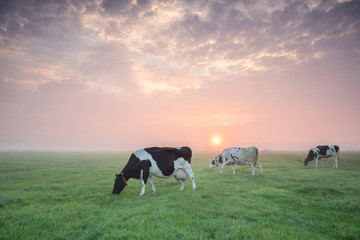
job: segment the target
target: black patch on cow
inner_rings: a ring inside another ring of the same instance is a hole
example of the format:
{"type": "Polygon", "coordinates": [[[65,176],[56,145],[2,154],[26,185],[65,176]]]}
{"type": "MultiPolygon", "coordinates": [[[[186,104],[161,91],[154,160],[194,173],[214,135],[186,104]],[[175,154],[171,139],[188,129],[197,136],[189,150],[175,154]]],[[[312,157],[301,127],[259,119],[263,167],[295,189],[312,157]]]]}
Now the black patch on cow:
{"type": "Polygon", "coordinates": [[[329,150],[329,146],[325,145],[327,146],[318,146],[316,147],[320,150],[319,151],[320,156],[326,156],[327,150],[329,150]]]}
{"type": "Polygon", "coordinates": [[[339,150],[339,146],[335,145],[334,146],[335,150],[338,154],[339,150]]]}
{"type": "Polygon", "coordinates": [[[181,154],[183,158],[191,164],[192,152],[192,150],[188,147],[181,147],[181,149],[177,149],[180,154],[181,154]]]}
{"type": "Polygon", "coordinates": [[[141,174],[140,169],[141,171],[141,160],[133,154],[132,154],[128,162],[125,166],[123,170],[121,171],[127,181],[129,178],[133,178],[140,179],[141,174]]]}
{"type": "Polygon", "coordinates": [[[223,163],[222,157],[221,153],[218,157],[218,161],[219,163],[223,163]]]}
{"type": "Polygon", "coordinates": [[[231,154],[230,153],[231,158],[235,161],[239,158],[238,157],[234,156],[231,154]]]}
{"type": "Polygon", "coordinates": [[[212,165],[215,165],[215,160],[212,160],[212,165]]]}
{"type": "Polygon", "coordinates": [[[162,148],[155,147],[151,148],[145,148],[144,150],[151,155],[163,175],[168,176],[169,176],[174,173],[175,170],[174,165],[174,161],[178,159],[179,158],[183,158],[190,163],[191,163],[191,158],[192,154],[191,149],[187,147],[183,147],[179,149],[177,148],[172,148],[166,147],[162,148]]]}
{"type": "Polygon", "coordinates": [[[149,169],[152,165],[150,160],[146,160],[149,167],[149,169]]]}
{"type": "Polygon", "coordinates": [[[142,178],[145,184],[147,183],[147,181],[150,171],[151,162],[148,160],[145,160],[141,161],[141,170],[143,170],[143,173],[142,178]],[[150,162],[150,166],[149,164],[150,162]]]}

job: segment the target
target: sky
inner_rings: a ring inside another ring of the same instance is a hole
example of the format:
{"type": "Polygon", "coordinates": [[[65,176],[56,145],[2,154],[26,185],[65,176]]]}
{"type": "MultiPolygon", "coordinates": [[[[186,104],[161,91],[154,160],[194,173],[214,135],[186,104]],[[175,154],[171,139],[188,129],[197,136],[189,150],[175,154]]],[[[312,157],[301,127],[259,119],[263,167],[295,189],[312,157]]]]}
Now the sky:
{"type": "Polygon", "coordinates": [[[0,150],[131,150],[153,146],[188,146],[197,151],[219,151],[226,147],[256,146],[261,150],[290,150],[305,151],[317,145],[336,144],[343,150],[360,150],[360,1],[336,0],[278,0],[274,1],[232,0],[225,1],[209,0],[63,0],[0,0],[0,150]]]}

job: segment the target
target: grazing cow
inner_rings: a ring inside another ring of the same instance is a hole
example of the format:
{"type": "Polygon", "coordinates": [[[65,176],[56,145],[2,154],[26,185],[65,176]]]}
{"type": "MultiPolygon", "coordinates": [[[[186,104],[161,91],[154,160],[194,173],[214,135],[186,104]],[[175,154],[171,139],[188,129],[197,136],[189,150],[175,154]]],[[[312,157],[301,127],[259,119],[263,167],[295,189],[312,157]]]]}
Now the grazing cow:
{"type": "Polygon", "coordinates": [[[140,193],[140,196],[144,195],[145,191],[145,187],[148,179],[152,187],[153,192],[157,193],[152,179],[152,175],[161,178],[168,178],[173,176],[178,180],[182,180],[180,190],[183,190],[185,181],[189,175],[192,182],[194,192],[196,190],[194,174],[191,165],[192,150],[188,147],[174,148],[165,147],[163,148],[153,147],[149,148],[140,149],[132,153],[128,162],[120,174],[116,174],[115,183],[113,189],[113,194],[119,194],[127,185],[127,181],[131,178],[142,179],[142,189],[140,193]]]}
{"type": "Polygon", "coordinates": [[[226,165],[231,165],[233,170],[233,174],[235,174],[235,168],[234,164],[241,165],[239,166],[246,165],[250,165],[252,168],[252,175],[254,175],[255,171],[255,166],[258,165],[261,171],[261,174],[263,174],[263,170],[261,165],[258,160],[258,149],[255,147],[237,148],[239,147],[230,147],[232,148],[228,148],[224,149],[222,153],[213,159],[209,167],[209,168],[213,168],[221,163],[222,163],[222,165],[220,173],[222,173],[225,166],[226,165]]]}
{"type": "Polygon", "coordinates": [[[334,163],[333,168],[338,168],[339,152],[339,147],[336,145],[327,145],[323,146],[318,146],[313,148],[309,151],[308,155],[304,161],[304,166],[307,166],[309,162],[314,160],[315,158],[316,165],[316,169],[318,165],[318,160],[319,160],[322,166],[323,167],[324,167],[323,162],[322,164],[321,158],[326,158],[333,157],[334,159],[334,163]]]}

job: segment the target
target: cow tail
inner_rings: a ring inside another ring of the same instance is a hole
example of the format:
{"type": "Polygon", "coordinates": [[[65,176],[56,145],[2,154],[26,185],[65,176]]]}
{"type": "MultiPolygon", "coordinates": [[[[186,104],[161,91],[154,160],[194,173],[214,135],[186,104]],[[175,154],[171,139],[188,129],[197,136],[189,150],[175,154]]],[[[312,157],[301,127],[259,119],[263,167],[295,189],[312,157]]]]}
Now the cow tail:
{"type": "Polygon", "coordinates": [[[258,150],[256,147],[255,156],[254,166],[255,168],[257,163],[258,157],[258,150]]]}

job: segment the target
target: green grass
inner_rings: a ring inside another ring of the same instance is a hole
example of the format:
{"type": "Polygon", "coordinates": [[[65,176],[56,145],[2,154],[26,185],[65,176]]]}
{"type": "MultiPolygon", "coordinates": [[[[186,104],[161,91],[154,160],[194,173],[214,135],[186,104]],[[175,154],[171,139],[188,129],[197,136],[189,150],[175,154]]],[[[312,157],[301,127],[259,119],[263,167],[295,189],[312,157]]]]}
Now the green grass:
{"type": "Polygon", "coordinates": [[[154,195],[149,184],[144,197],[139,197],[141,182],[132,178],[127,188],[119,195],[115,196],[111,193],[115,176],[127,162],[130,153],[0,153],[0,239],[360,239],[360,153],[341,153],[338,171],[332,169],[333,160],[324,159],[325,168],[315,169],[315,165],[312,161],[306,169],[303,165],[304,153],[260,153],[259,158],[263,166],[265,174],[260,176],[260,170],[256,168],[256,175],[252,176],[250,166],[236,167],[236,175],[233,176],[231,167],[225,167],[223,174],[219,174],[220,168],[208,169],[212,155],[194,153],[193,164],[198,192],[192,192],[191,181],[187,180],[184,192],[179,191],[180,183],[173,178],[165,180],[154,177],[154,183],[158,193],[154,195]]]}

